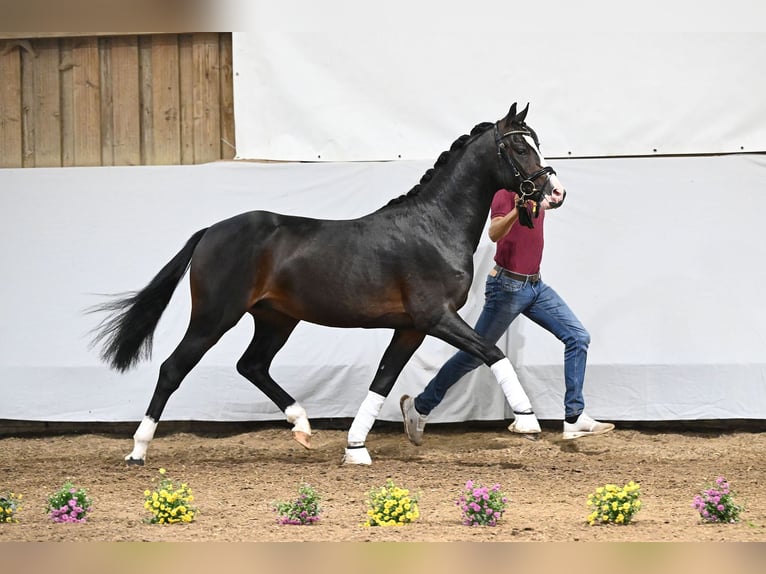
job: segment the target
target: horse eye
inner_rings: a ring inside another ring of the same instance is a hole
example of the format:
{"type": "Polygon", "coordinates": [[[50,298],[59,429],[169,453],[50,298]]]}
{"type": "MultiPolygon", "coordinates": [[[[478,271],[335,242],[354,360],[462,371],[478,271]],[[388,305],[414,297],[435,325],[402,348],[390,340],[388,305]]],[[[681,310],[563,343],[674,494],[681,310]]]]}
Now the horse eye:
{"type": "Polygon", "coordinates": [[[524,155],[528,153],[527,145],[517,144],[513,146],[515,151],[520,155],[524,155]]]}

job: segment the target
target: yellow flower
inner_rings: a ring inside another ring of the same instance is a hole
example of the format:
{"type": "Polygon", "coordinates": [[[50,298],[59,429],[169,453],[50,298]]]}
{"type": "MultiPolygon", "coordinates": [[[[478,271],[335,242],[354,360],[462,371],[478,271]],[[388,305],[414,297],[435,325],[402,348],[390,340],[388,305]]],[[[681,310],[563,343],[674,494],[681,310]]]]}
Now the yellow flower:
{"type": "Polygon", "coordinates": [[[165,475],[166,473],[166,469],[162,468],[161,469],[160,467],[159,472],[161,475],[165,475]]]}
{"type": "Polygon", "coordinates": [[[615,518],[616,523],[623,523],[625,518],[623,514],[621,513],[617,515],[616,520],[615,518]]]}

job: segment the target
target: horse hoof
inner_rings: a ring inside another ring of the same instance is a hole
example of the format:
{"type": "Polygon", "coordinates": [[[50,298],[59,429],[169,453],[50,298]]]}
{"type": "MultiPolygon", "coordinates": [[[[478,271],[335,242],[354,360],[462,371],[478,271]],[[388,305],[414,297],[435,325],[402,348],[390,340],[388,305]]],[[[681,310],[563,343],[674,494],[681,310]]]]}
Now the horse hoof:
{"type": "Polygon", "coordinates": [[[368,451],[365,447],[357,447],[355,448],[346,448],[344,456],[342,460],[342,465],[371,465],[372,461],[368,451]]]}
{"type": "Polygon", "coordinates": [[[302,431],[293,431],[293,438],[299,443],[307,449],[311,449],[310,438],[309,434],[302,431]]]}
{"type": "Polygon", "coordinates": [[[128,466],[143,466],[145,462],[143,459],[134,459],[129,456],[127,457],[126,457],[125,461],[128,466]]]}

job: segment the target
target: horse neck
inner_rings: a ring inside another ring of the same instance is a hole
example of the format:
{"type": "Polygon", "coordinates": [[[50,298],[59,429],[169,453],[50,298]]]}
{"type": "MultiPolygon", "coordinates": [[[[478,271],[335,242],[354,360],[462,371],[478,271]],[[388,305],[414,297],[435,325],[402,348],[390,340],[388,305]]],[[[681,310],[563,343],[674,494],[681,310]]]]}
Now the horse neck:
{"type": "Polygon", "coordinates": [[[464,148],[451,152],[454,156],[444,165],[439,168],[438,172],[422,191],[419,199],[429,210],[433,210],[436,223],[434,227],[440,231],[446,241],[452,238],[471,245],[471,254],[475,251],[486,223],[493,196],[503,185],[501,168],[497,158],[497,152],[492,130],[488,130],[467,143],[464,148]]]}

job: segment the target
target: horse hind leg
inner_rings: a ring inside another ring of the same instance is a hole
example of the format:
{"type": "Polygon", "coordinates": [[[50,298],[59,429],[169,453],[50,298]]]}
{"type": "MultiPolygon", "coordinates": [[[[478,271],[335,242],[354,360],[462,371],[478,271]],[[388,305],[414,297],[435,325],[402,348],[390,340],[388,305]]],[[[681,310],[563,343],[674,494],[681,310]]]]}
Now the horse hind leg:
{"type": "Polygon", "coordinates": [[[379,414],[385,400],[392,389],[402,370],[425,338],[425,333],[414,330],[396,330],[391,341],[382,358],[367,395],[363,401],[353,421],[348,433],[348,440],[342,464],[370,465],[372,461],[365,444],[367,436],[379,414]]]}
{"type": "Polygon", "coordinates": [[[223,324],[219,321],[217,328],[211,327],[209,321],[193,318],[182,340],[173,352],[161,365],[157,382],[149,406],[143,419],[133,436],[134,442],[133,450],[125,458],[127,465],[143,465],[148,447],[154,436],[159,420],[170,397],[179,387],[186,376],[198,363],[204,355],[236,321],[223,324]]]}
{"type": "Polygon", "coordinates": [[[237,364],[237,371],[260,390],[285,413],[287,421],[293,424],[293,438],[304,447],[310,448],[311,427],[305,409],[268,374],[274,356],[283,347],[299,321],[275,311],[254,311],[255,331],[252,341],[237,364]]]}

